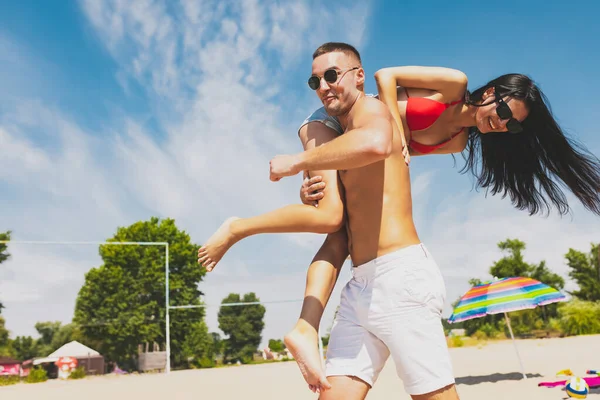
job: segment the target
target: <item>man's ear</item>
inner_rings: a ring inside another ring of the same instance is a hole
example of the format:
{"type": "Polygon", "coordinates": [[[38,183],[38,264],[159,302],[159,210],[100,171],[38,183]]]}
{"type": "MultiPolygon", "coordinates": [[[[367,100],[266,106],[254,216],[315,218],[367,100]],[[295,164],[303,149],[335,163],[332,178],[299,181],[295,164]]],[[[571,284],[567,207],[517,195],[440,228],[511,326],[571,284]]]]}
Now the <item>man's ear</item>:
{"type": "Polygon", "coordinates": [[[365,79],[365,72],[363,68],[361,67],[357,70],[356,75],[356,82],[357,86],[360,86],[364,87],[365,79]]]}

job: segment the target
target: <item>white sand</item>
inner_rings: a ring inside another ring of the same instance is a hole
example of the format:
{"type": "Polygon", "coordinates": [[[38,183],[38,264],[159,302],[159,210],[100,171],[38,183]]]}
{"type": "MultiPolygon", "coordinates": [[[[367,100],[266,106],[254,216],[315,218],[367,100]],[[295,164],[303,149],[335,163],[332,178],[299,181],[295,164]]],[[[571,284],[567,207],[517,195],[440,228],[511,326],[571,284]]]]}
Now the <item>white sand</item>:
{"type": "MultiPolygon", "coordinates": [[[[137,400],[238,399],[242,400],[287,399],[317,399],[316,395],[308,390],[294,362],[173,372],[168,376],[161,374],[130,376],[109,376],[88,378],[80,381],[50,381],[38,384],[22,384],[0,388],[0,399],[27,399],[62,400],[77,399],[96,400],[115,400],[126,399],[137,400]]],[[[600,335],[556,339],[524,340],[516,341],[523,360],[526,373],[532,377],[524,381],[519,373],[520,367],[511,341],[502,341],[481,347],[456,348],[450,349],[455,371],[459,393],[462,400],[499,399],[522,400],[560,400],[567,397],[561,387],[551,388],[537,387],[538,382],[565,379],[554,375],[559,370],[569,368],[577,375],[584,376],[586,369],[600,369],[600,335]]],[[[401,382],[396,376],[393,362],[389,361],[367,399],[371,400],[410,399],[405,393],[401,382]]],[[[591,391],[587,399],[600,399],[600,388],[591,391]]]]}

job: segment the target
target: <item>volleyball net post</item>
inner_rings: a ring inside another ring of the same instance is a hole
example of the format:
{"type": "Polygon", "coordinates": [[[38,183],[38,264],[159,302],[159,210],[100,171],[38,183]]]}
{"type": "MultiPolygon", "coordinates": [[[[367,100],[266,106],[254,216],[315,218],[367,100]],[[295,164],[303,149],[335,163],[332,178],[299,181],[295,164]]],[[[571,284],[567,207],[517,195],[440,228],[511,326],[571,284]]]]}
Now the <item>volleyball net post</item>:
{"type": "Polygon", "coordinates": [[[40,241],[18,240],[2,240],[0,244],[6,244],[7,246],[13,244],[26,244],[49,245],[93,245],[102,246],[106,245],[129,246],[133,245],[148,246],[165,246],[165,273],[166,277],[165,288],[165,339],[166,361],[165,372],[168,374],[171,368],[170,361],[171,352],[170,345],[170,321],[169,312],[170,308],[169,303],[169,244],[166,242],[122,242],[80,241],[40,241]]]}

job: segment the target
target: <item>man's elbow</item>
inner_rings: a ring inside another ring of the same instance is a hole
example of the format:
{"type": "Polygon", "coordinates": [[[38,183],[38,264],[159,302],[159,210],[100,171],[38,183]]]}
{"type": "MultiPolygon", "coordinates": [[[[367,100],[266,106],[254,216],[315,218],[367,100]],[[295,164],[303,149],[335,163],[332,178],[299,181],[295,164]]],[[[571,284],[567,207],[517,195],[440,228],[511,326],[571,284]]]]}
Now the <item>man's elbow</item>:
{"type": "Polygon", "coordinates": [[[379,159],[385,159],[391,155],[392,151],[392,139],[390,135],[383,133],[377,133],[372,137],[368,146],[368,151],[374,156],[379,159]]]}

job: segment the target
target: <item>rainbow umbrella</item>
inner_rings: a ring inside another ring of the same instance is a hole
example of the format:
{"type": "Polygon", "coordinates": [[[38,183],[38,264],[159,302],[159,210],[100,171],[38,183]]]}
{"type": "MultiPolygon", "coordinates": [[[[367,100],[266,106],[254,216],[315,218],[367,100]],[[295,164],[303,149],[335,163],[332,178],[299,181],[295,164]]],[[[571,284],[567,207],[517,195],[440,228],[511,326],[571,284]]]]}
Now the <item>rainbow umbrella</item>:
{"type": "Polygon", "coordinates": [[[486,282],[475,286],[464,294],[448,320],[449,323],[455,323],[492,314],[504,313],[507,324],[519,361],[524,379],[526,377],[507,313],[513,311],[536,308],[535,307],[567,300],[566,296],[555,289],[534,279],[525,277],[509,277],[486,282]]]}

